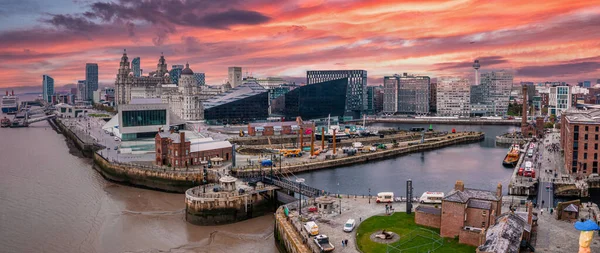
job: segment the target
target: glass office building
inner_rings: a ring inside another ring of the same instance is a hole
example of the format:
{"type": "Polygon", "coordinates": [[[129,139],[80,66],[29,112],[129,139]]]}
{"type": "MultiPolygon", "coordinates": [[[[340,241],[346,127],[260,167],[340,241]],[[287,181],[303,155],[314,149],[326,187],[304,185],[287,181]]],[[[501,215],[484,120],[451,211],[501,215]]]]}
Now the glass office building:
{"type": "Polygon", "coordinates": [[[269,115],[269,92],[256,82],[246,82],[230,90],[204,102],[204,115],[205,119],[208,124],[246,124],[253,121],[266,120],[269,115]]]}
{"type": "Polygon", "coordinates": [[[141,75],[141,62],[140,57],[135,57],[132,61],[132,65],[133,73],[134,77],[140,77],[141,75]]]}
{"type": "Polygon", "coordinates": [[[174,115],[170,114],[168,108],[168,104],[163,104],[160,99],[132,99],[130,103],[118,107],[118,123],[115,122],[123,140],[137,140],[147,138],[154,138],[159,128],[167,130],[173,126],[182,123],[181,119],[175,118],[174,115]]]}
{"type": "Polygon", "coordinates": [[[43,99],[48,102],[51,103],[52,101],[52,95],[54,95],[54,79],[48,75],[43,75],[43,99]]]}
{"type": "Polygon", "coordinates": [[[360,114],[368,109],[367,92],[367,71],[363,70],[316,70],[314,71],[307,71],[307,85],[319,83],[346,78],[348,78],[346,92],[346,112],[347,116],[360,117],[360,114]]]}
{"type": "Polygon", "coordinates": [[[93,92],[98,90],[98,64],[96,63],[86,63],[86,99],[84,100],[92,100],[93,96],[93,92]]]}
{"type": "Polygon", "coordinates": [[[321,82],[299,87],[274,100],[272,104],[272,111],[284,115],[287,120],[294,120],[298,115],[304,119],[311,119],[328,117],[329,115],[342,117],[346,114],[347,102],[346,97],[348,85],[348,77],[343,79],[321,82]]]}

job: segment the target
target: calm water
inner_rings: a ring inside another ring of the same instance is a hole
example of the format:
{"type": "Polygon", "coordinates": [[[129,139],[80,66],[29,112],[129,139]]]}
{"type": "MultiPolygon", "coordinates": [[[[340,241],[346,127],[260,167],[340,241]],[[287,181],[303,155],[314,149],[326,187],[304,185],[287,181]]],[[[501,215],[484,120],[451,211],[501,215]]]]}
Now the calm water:
{"type": "MultiPolygon", "coordinates": [[[[337,192],[351,194],[368,194],[371,187],[371,194],[384,191],[393,191],[397,195],[406,196],[406,179],[413,179],[414,195],[420,196],[424,191],[440,191],[447,192],[452,189],[456,180],[464,180],[466,187],[495,190],[498,183],[502,183],[504,193],[506,193],[512,170],[502,167],[502,160],[506,154],[507,148],[495,146],[495,136],[499,135],[508,131],[513,131],[518,128],[511,126],[470,126],[434,125],[434,129],[440,131],[451,131],[453,127],[458,131],[483,131],[486,135],[484,142],[449,147],[427,152],[416,153],[391,159],[345,167],[299,174],[297,176],[305,178],[307,184],[333,193],[337,192]]],[[[413,127],[429,127],[429,125],[413,124],[379,124],[374,126],[399,127],[404,130],[413,127]]]]}
{"type": "Polygon", "coordinates": [[[190,225],[184,221],[184,195],[164,193],[125,186],[108,182],[92,169],[90,160],[71,154],[63,136],[54,132],[45,121],[28,128],[12,129],[0,128],[0,252],[193,252],[277,252],[272,235],[273,221],[270,215],[233,225],[206,227],[190,225]]]}

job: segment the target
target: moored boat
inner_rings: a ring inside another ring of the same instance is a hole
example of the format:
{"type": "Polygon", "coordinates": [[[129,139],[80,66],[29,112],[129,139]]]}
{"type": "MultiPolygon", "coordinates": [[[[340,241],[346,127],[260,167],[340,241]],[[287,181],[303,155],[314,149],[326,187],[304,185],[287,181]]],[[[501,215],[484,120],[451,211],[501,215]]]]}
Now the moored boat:
{"type": "Polygon", "coordinates": [[[509,150],[503,161],[503,166],[510,168],[514,168],[518,162],[520,157],[520,148],[519,144],[513,144],[509,149],[509,150]]]}

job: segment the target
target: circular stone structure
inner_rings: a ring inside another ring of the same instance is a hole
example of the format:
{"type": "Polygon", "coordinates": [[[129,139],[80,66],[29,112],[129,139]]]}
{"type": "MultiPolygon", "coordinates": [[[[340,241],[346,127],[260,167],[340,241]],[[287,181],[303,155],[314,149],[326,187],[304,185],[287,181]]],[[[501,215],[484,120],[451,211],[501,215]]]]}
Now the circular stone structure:
{"type": "MultiPolygon", "coordinates": [[[[393,237],[390,239],[382,239],[375,236],[382,233],[382,230],[380,230],[375,232],[370,235],[370,240],[377,243],[383,244],[387,244],[397,242],[400,238],[400,237],[397,233],[393,232],[393,237]]],[[[386,231],[389,232],[391,231],[386,231]]]]}
{"type": "Polygon", "coordinates": [[[221,177],[219,180],[219,182],[223,190],[223,191],[227,191],[230,192],[236,190],[236,186],[235,184],[237,180],[237,178],[227,175],[228,176],[221,177]]]}

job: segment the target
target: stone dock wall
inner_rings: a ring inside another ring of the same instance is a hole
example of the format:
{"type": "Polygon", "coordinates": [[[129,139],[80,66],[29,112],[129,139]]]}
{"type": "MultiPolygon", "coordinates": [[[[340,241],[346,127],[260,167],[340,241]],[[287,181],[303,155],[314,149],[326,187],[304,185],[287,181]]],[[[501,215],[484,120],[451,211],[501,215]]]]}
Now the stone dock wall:
{"type": "Polygon", "coordinates": [[[287,217],[284,212],[284,206],[280,206],[275,213],[274,238],[278,247],[282,252],[291,253],[312,253],[313,251],[303,243],[303,237],[299,234],[297,230],[294,226],[291,221],[292,217],[287,217]]]}
{"type": "MultiPolygon", "coordinates": [[[[190,188],[198,185],[202,182],[203,176],[202,170],[194,171],[176,171],[167,169],[163,170],[144,168],[140,165],[115,163],[107,160],[95,152],[93,156],[94,164],[94,168],[106,178],[113,181],[129,184],[136,186],[170,192],[183,193],[190,188]]],[[[218,175],[214,172],[209,170],[207,181],[212,182],[218,181],[218,175]]]]}
{"type": "Polygon", "coordinates": [[[80,139],[79,137],[63,124],[61,120],[57,119],[51,119],[49,120],[53,122],[51,124],[55,123],[54,124],[66,138],[73,142],[76,147],[82,152],[85,157],[91,158],[96,150],[103,148],[103,147],[94,143],[87,143],[80,139]]]}
{"type": "Polygon", "coordinates": [[[213,192],[213,183],[205,186],[191,188],[186,191],[186,221],[196,225],[220,225],[232,223],[264,215],[275,211],[275,187],[264,188],[264,186],[260,187],[261,192],[257,191],[243,193],[235,192],[213,192]]]}
{"type": "MultiPolygon", "coordinates": [[[[485,138],[484,133],[478,132],[473,132],[455,137],[449,136],[442,140],[429,142],[410,146],[378,151],[373,153],[360,154],[353,156],[316,162],[291,165],[282,167],[282,171],[295,173],[321,169],[337,167],[383,159],[407,154],[411,153],[437,149],[453,145],[470,143],[482,141],[485,138]]],[[[232,171],[237,177],[252,177],[253,174],[260,173],[260,170],[256,169],[250,170],[238,170],[234,168],[232,171]]],[[[275,170],[279,170],[279,168],[274,168],[275,170]]]]}

